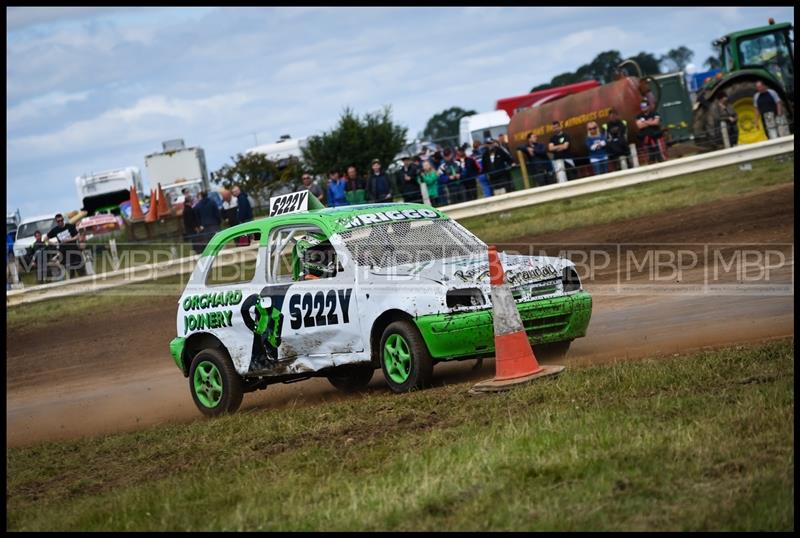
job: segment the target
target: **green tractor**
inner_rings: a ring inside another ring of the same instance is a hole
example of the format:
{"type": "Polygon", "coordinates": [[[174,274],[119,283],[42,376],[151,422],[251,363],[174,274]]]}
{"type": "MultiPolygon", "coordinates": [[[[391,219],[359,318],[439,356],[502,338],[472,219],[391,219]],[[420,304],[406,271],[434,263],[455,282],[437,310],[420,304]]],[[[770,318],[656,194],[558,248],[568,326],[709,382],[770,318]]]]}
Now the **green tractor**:
{"type": "Polygon", "coordinates": [[[775,24],[771,17],[767,26],[730,33],[712,43],[720,50],[720,60],[723,71],[719,77],[708,82],[698,93],[693,112],[693,129],[697,143],[715,148],[722,147],[719,135],[719,126],[715,124],[714,105],[721,93],[725,93],[738,118],[739,144],[754,143],[768,139],[763,123],[753,106],[753,98],[756,91],[756,82],[760,80],[769,88],[775,90],[783,102],[787,122],[793,133],[794,65],[793,38],[793,27],[791,23],[775,24]]]}

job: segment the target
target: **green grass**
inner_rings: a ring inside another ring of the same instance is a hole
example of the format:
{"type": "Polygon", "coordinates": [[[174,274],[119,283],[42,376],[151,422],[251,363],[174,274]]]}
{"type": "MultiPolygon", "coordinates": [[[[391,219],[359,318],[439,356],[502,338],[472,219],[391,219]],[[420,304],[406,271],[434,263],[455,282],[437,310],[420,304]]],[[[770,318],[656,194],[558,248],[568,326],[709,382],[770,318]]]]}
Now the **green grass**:
{"type": "Polygon", "coordinates": [[[566,370],[561,376],[501,394],[473,397],[464,383],[398,396],[381,387],[337,402],[296,409],[254,411],[181,425],[155,427],[138,432],[7,450],[7,526],[9,530],[769,530],[793,530],[794,341],[790,339],[757,345],[566,370]]]}
{"type": "Polygon", "coordinates": [[[7,309],[7,333],[23,328],[32,329],[46,326],[56,320],[78,317],[91,312],[102,312],[117,308],[122,301],[128,309],[147,305],[155,299],[169,297],[177,301],[191,275],[188,273],[183,275],[176,275],[142,283],[132,284],[66,298],[50,299],[33,303],[16,305],[7,309]]]}
{"type": "Polygon", "coordinates": [[[528,235],[552,232],[573,228],[624,220],[715,201],[748,193],[779,184],[794,182],[794,159],[777,161],[772,157],[752,162],[752,171],[741,171],[736,165],[604,192],[577,197],[480,217],[462,219],[458,221],[487,243],[506,242],[528,235]]]}

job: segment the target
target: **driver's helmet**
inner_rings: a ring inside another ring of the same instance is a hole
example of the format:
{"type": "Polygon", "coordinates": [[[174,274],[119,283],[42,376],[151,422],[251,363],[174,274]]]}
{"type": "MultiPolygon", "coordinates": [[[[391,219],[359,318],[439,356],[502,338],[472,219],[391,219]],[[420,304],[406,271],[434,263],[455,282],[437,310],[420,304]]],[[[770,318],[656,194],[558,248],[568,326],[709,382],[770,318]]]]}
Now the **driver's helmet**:
{"type": "Polygon", "coordinates": [[[293,258],[292,265],[293,279],[298,280],[304,275],[312,275],[318,277],[329,277],[335,275],[335,261],[332,253],[333,249],[325,236],[321,234],[313,233],[309,233],[298,239],[293,249],[293,258]]]}

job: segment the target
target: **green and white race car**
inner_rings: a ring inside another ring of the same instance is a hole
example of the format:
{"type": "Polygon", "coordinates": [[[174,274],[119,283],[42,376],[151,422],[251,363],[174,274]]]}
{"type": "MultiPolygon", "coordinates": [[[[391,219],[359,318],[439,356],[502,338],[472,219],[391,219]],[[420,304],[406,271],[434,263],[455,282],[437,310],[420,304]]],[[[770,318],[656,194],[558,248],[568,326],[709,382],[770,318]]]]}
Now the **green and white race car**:
{"type": "MultiPolygon", "coordinates": [[[[380,367],[391,390],[402,393],[429,385],[435,362],[479,358],[493,355],[494,339],[486,244],[439,210],[420,204],[380,204],[324,208],[306,190],[271,199],[271,217],[234,226],[216,234],[205,248],[178,303],[177,337],[170,342],[170,351],[179,369],[187,377],[194,402],[206,416],[238,410],[244,393],[265,388],[270,384],[323,376],[342,391],[353,391],[365,387],[380,367]]],[[[573,263],[563,258],[501,254],[501,260],[530,342],[539,350],[543,344],[564,353],[573,339],[585,335],[591,314],[592,298],[582,287],[573,263]]]]}

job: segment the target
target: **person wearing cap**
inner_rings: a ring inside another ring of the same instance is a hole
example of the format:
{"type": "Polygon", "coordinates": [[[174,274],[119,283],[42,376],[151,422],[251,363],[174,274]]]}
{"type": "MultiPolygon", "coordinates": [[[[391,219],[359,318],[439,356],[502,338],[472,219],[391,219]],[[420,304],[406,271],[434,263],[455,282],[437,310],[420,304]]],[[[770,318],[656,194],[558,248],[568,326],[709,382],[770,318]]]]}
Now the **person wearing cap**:
{"type": "Polygon", "coordinates": [[[478,180],[485,198],[491,197],[493,193],[488,177],[483,168],[483,159],[486,148],[482,145],[480,141],[476,139],[477,140],[473,140],[472,153],[472,157],[474,158],[480,169],[480,175],[478,176],[478,180]]]}
{"type": "Polygon", "coordinates": [[[648,163],[661,162],[666,160],[666,152],[664,147],[663,132],[661,126],[661,118],[659,114],[653,110],[648,101],[644,100],[640,104],[640,113],[636,118],[636,125],[638,129],[637,137],[640,149],[646,154],[648,163]]]}
{"type": "Polygon", "coordinates": [[[380,160],[376,158],[371,161],[372,172],[368,179],[366,189],[367,201],[373,203],[386,203],[392,201],[392,194],[388,178],[382,173],[380,160]]]}
{"type": "Polygon", "coordinates": [[[564,131],[560,121],[556,120],[551,122],[553,134],[548,145],[548,151],[553,154],[554,166],[557,170],[559,168],[558,161],[562,162],[566,173],[568,182],[577,178],[575,164],[571,151],[571,141],[569,135],[564,131]]]}

